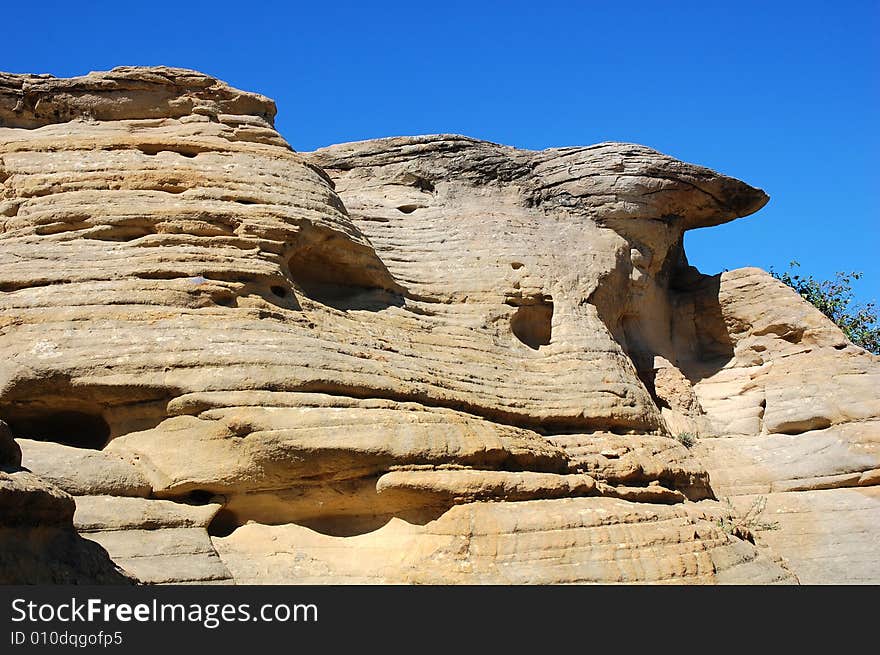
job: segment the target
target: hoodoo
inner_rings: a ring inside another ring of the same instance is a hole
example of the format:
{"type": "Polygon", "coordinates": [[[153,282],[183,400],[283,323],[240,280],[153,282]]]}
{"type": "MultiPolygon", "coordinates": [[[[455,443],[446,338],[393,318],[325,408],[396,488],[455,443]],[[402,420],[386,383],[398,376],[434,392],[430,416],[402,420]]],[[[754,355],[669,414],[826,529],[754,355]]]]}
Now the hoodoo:
{"type": "Polygon", "coordinates": [[[759,211],[769,197],[748,184],[638,145],[618,143],[528,151],[454,135],[393,137],[295,153],[274,127],[274,102],[185,69],[124,67],[74,79],[0,73],[0,418],[9,426],[0,431],[0,540],[7,545],[29,538],[30,550],[0,548],[0,581],[305,583],[880,582],[880,359],[853,345],[822,314],[764,271],[748,268],[707,277],[689,265],[682,245],[685,230],[721,224],[759,211]],[[48,540],[43,526],[65,536],[48,540]]]}

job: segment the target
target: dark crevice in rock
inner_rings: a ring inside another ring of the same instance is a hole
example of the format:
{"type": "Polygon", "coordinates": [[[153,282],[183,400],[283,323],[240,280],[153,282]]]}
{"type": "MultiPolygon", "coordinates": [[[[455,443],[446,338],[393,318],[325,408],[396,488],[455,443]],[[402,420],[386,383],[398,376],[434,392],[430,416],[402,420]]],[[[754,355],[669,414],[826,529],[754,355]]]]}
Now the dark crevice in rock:
{"type": "MultiPolygon", "coordinates": [[[[112,242],[130,242],[155,233],[155,229],[151,226],[150,227],[144,226],[131,227],[127,226],[102,226],[98,229],[94,229],[90,232],[83,235],[83,238],[93,240],[112,242]]],[[[78,225],[73,223],[69,229],[80,229],[92,227],[87,224],[78,225]]]]}
{"type": "Polygon", "coordinates": [[[226,537],[233,533],[235,530],[246,522],[237,517],[236,514],[222,507],[214,516],[207,528],[208,534],[213,537],[226,537]]]}
{"type": "Polygon", "coordinates": [[[279,298],[285,298],[288,294],[288,290],[282,286],[278,285],[271,285],[270,288],[270,292],[274,295],[279,298]]]}
{"type": "Polygon", "coordinates": [[[196,489],[189,492],[181,501],[193,505],[204,505],[212,503],[216,497],[214,493],[210,491],[202,489],[196,489]]]}
{"type": "Polygon", "coordinates": [[[392,306],[401,307],[406,303],[403,296],[395,294],[382,290],[335,283],[316,278],[301,272],[293,273],[295,282],[305,296],[315,302],[342,311],[354,310],[381,311],[392,306]]]}
{"type": "Polygon", "coordinates": [[[208,149],[200,146],[183,144],[177,141],[173,147],[166,143],[154,144],[139,144],[136,149],[148,156],[154,156],[162,152],[171,152],[187,158],[193,158],[208,149]]]}
{"type": "Polygon", "coordinates": [[[75,385],[65,375],[38,380],[23,380],[7,390],[0,404],[0,418],[8,423],[15,436],[40,441],[49,441],[80,448],[101,449],[111,440],[120,435],[153,428],[167,417],[167,402],[181,392],[177,389],[143,386],[75,385]]]}
{"type": "Polygon", "coordinates": [[[28,414],[7,413],[7,420],[11,429],[16,437],[57,443],[80,448],[100,450],[107,444],[110,436],[110,427],[100,413],[71,410],[60,410],[28,414]]]}
{"type": "Polygon", "coordinates": [[[689,280],[684,281],[680,278],[675,282],[671,296],[671,303],[673,308],[678,349],[682,351],[675,362],[683,374],[694,384],[720,370],[734,357],[733,342],[730,335],[730,329],[723,314],[719,297],[720,291],[720,275],[708,276],[695,273],[697,269],[689,269],[689,280]],[[689,348],[685,349],[684,344],[688,344],[689,348]]]}

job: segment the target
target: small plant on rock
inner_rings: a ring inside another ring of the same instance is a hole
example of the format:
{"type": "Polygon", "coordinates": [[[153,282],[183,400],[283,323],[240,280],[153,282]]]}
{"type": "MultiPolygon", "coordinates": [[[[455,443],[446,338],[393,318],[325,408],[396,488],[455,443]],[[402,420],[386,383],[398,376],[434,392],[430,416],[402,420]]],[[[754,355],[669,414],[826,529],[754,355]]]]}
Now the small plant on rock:
{"type": "Polygon", "coordinates": [[[691,432],[680,432],[675,437],[677,441],[687,448],[692,448],[696,443],[698,439],[697,435],[691,432]]]}
{"type": "Polygon", "coordinates": [[[765,496],[757,496],[743,514],[739,515],[728,498],[726,500],[727,510],[717,522],[720,529],[727,534],[755,543],[753,532],[768,530],[775,530],[779,528],[779,522],[768,522],[760,519],[766,508],[767,500],[765,496]]]}

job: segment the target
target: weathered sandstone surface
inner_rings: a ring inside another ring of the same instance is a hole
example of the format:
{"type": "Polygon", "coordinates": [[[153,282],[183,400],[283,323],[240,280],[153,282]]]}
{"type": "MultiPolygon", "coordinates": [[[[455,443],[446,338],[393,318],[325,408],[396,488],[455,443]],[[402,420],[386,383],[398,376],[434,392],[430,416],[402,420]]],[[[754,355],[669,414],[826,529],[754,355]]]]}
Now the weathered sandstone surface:
{"type": "MultiPolygon", "coordinates": [[[[704,583],[879,582],[880,360],[847,342],[835,326],[786,287],[755,268],[706,277],[687,265],[683,232],[751,215],[768,201],[762,190],[630,143],[527,151],[451,135],[390,138],[295,153],[273,128],[274,103],[193,71],[167,68],[120,68],[79,78],[0,74],[0,417],[20,446],[18,481],[0,486],[4,544],[51,525],[105,553],[132,578],[148,583],[532,583],[599,582],[704,583]],[[674,438],[683,432],[699,435],[690,449],[674,438]]],[[[43,581],[61,561],[83,579],[99,579],[97,559],[76,565],[74,545],[61,549],[42,540],[30,549],[41,562],[17,573],[21,581],[43,581]]],[[[2,559],[0,575],[12,580],[14,561],[2,559]]]]}
{"type": "Polygon", "coordinates": [[[73,519],[76,506],[74,498],[56,486],[21,467],[21,452],[6,424],[0,421],[0,584],[130,584],[135,582],[119,568],[100,546],[80,536],[75,529],[73,519]]]}

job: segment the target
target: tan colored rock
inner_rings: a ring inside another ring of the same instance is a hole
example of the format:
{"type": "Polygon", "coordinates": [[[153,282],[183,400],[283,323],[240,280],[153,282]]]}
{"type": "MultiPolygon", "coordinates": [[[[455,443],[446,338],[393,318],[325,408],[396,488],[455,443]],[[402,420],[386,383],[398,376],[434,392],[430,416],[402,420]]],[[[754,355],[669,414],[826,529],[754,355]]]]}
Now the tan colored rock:
{"type": "Polygon", "coordinates": [[[2,512],[4,527],[24,525],[36,527],[50,527],[55,528],[69,526],[72,520],[75,505],[73,499],[63,491],[25,470],[10,472],[0,472],[0,512],[2,512]]]}
{"type": "Polygon", "coordinates": [[[599,483],[596,490],[600,495],[613,498],[617,498],[634,502],[673,504],[684,502],[687,498],[683,493],[653,483],[645,487],[631,487],[622,485],[614,486],[603,483],[599,483]]]}
{"type": "Polygon", "coordinates": [[[652,482],[658,482],[673,490],[681,491],[693,502],[713,497],[709,477],[703,465],[688,449],[672,438],[663,436],[641,435],[618,435],[607,433],[588,434],[565,434],[548,436],[548,441],[563,449],[568,456],[570,469],[587,473],[599,480],[613,485],[646,486],[652,482]]]}
{"type": "Polygon", "coordinates": [[[700,439],[694,452],[708,469],[716,495],[728,498],[742,512],[759,499],[766,503],[765,515],[780,513],[779,530],[756,532],[759,543],[766,543],[787,559],[803,581],[812,583],[877,582],[877,568],[867,564],[863,553],[876,548],[877,532],[862,518],[880,510],[875,493],[880,465],[880,358],[850,344],[837,327],[785,285],[758,269],[742,269],[702,280],[683,306],[715,305],[713,312],[693,313],[693,326],[681,329],[682,336],[695,332],[704,334],[705,351],[728,354],[682,364],[717,437],[700,439]],[[707,314],[726,327],[724,334],[704,326],[707,314]],[[802,521],[807,519],[814,527],[803,528],[802,521]],[[841,491],[848,487],[859,488],[851,493],[841,491]],[[829,540],[828,531],[840,535],[829,540]],[[822,561],[842,563],[823,566],[822,561]]]}
{"type": "MultiPolygon", "coordinates": [[[[876,392],[880,379],[880,359],[850,344],[836,326],[789,288],[759,269],[741,269],[724,273],[696,293],[711,293],[715,298],[716,314],[729,330],[715,350],[726,350],[726,361],[690,362],[683,367],[696,380],[695,390],[706,411],[712,418],[716,434],[796,434],[852,422],[876,419],[880,414],[880,397],[876,392]]],[[[702,328],[699,317],[692,330],[702,328]]]]}
{"type": "Polygon", "coordinates": [[[109,553],[113,560],[141,582],[152,584],[207,583],[230,582],[231,578],[214,549],[206,529],[222,505],[216,504],[196,506],[159,500],[105,496],[85,496],[76,498],[76,512],[74,519],[77,529],[88,539],[99,544],[109,553]]]}
{"type": "Polygon", "coordinates": [[[105,550],[78,535],[73,526],[74,504],[73,498],[63,491],[27,471],[8,468],[0,471],[0,584],[131,584],[132,580],[109,558],[105,550]]]}
{"type": "Polygon", "coordinates": [[[331,579],[340,583],[502,584],[609,583],[639,582],[662,583],[767,583],[795,581],[791,574],[751,544],[724,533],[697,508],[636,503],[606,498],[570,498],[510,503],[506,502],[474,503],[456,506],[438,519],[421,527],[396,519],[370,534],[347,537],[326,536],[297,525],[275,526],[245,525],[226,538],[213,539],[219,553],[238,583],[315,584],[331,579]]]}
{"type": "MultiPolygon", "coordinates": [[[[77,78],[0,74],[0,413],[22,445],[25,465],[77,495],[76,527],[143,582],[795,582],[810,537],[770,544],[750,530],[726,531],[746,494],[783,495],[830,486],[876,487],[877,359],[845,343],[838,330],[789,290],[753,268],[708,278],[688,267],[682,244],[686,229],[716,225],[760,210],[768,196],[745,183],[631,143],[528,151],[452,135],[381,139],[296,154],[274,129],[275,104],[192,70],[118,68],[77,78]],[[672,438],[685,431],[698,435],[690,450],[672,438]],[[777,559],[793,549],[791,572],[777,559]],[[732,496],[731,507],[711,499],[732,496]]],[[[875,571],[857,555],[876,532],[846,542],[859,568],[848,578],[874,582],[875,571]]]]}
{"type": "Polygon", "coordinates": [[[380,496],[411,495],[414,499],[427,503],[448,504],[488,500],[507,501],[512,502],[516,501],[567,497],[590,496],[596,492],[596,481],[585,474],[562,475],[547,473],[470,470],[454,470],[412,470],[392,471],[381,476],[375,485],[380,496]]]}
{"type": "Polygon", "coordinates": [[[731,436],[724,438],[701,440],[694,451],[712,472],[712,484],[717,493],[724,496],[743,494],[764,494],[779,491],[815,489],[825,487],[860,486],[871,481],[869,473],[880,468],[880,436],[880,421],[851,423],[795,435],[731,436]]]}
{"type": "Polygon", "coordinates": [[[162,67],[119,67],[107,72],[92,73],[84,77],[61,79],[48,75],[20,75],[0,73],[0,124],[6,127],[33,128],[80,119],[107,121],[156,118],[184,118],[199,115],[216,118],[224,114],[245,116],[251,119],[244,123],[257,123],[260,118],[268,128],[276,113],[275,104],[266,97],[239,91],[213,78],[195,71],[162,67]]]}
{"type": "Polygon", "coordinates": [[[135,462],[129,461],[105,451],[71,447],[51,442],[44,442],[19,439],[18,443],[22,448],[22,465],[70,494],[83,495],[149,496],[152,490],[146,478],[137,467],[135,462]]]}
{"type": "Polygon", "coordinates": [[[299,479],[342,479],[379,474],[394,465],[451,463],[491,468],[510,466],[552,471],[566,470],[566,454],[533,432],[492,423],[464,413],[404,403],[340,398],[323,394],[298,393],[275,399],[274,393],[263,396],[269,407],[224,407],[203,411],[197,416],[179,416],[168,419],[151,431],[132,433],[112,441],[107,450],[148,461],[150,465],[171,478],[163,482],[157,478],[153,485],[157,493],[181,493],[198,487],[225,494],[250,486],[263,489],[288,486],[299,479]],[[203,457],[196,462],[180,458],[180,446],[197,446],[203,457]]]}
{"type": "Polygon", "coordinates": [[[760,496],[746,495],[732,496],[731,502],[740,514],[745,514],[760,500],[765,509],[757,518],[760,527],[753,532],[756,542],[783,556],[786,567],[795,572],[802,584],[866,584],[880,579],[880,563],[877,556],[877,526],[880,519],[880,490],[875,479],[871,485],[859,488],[838,488],[780,492],[760,496]]]}

